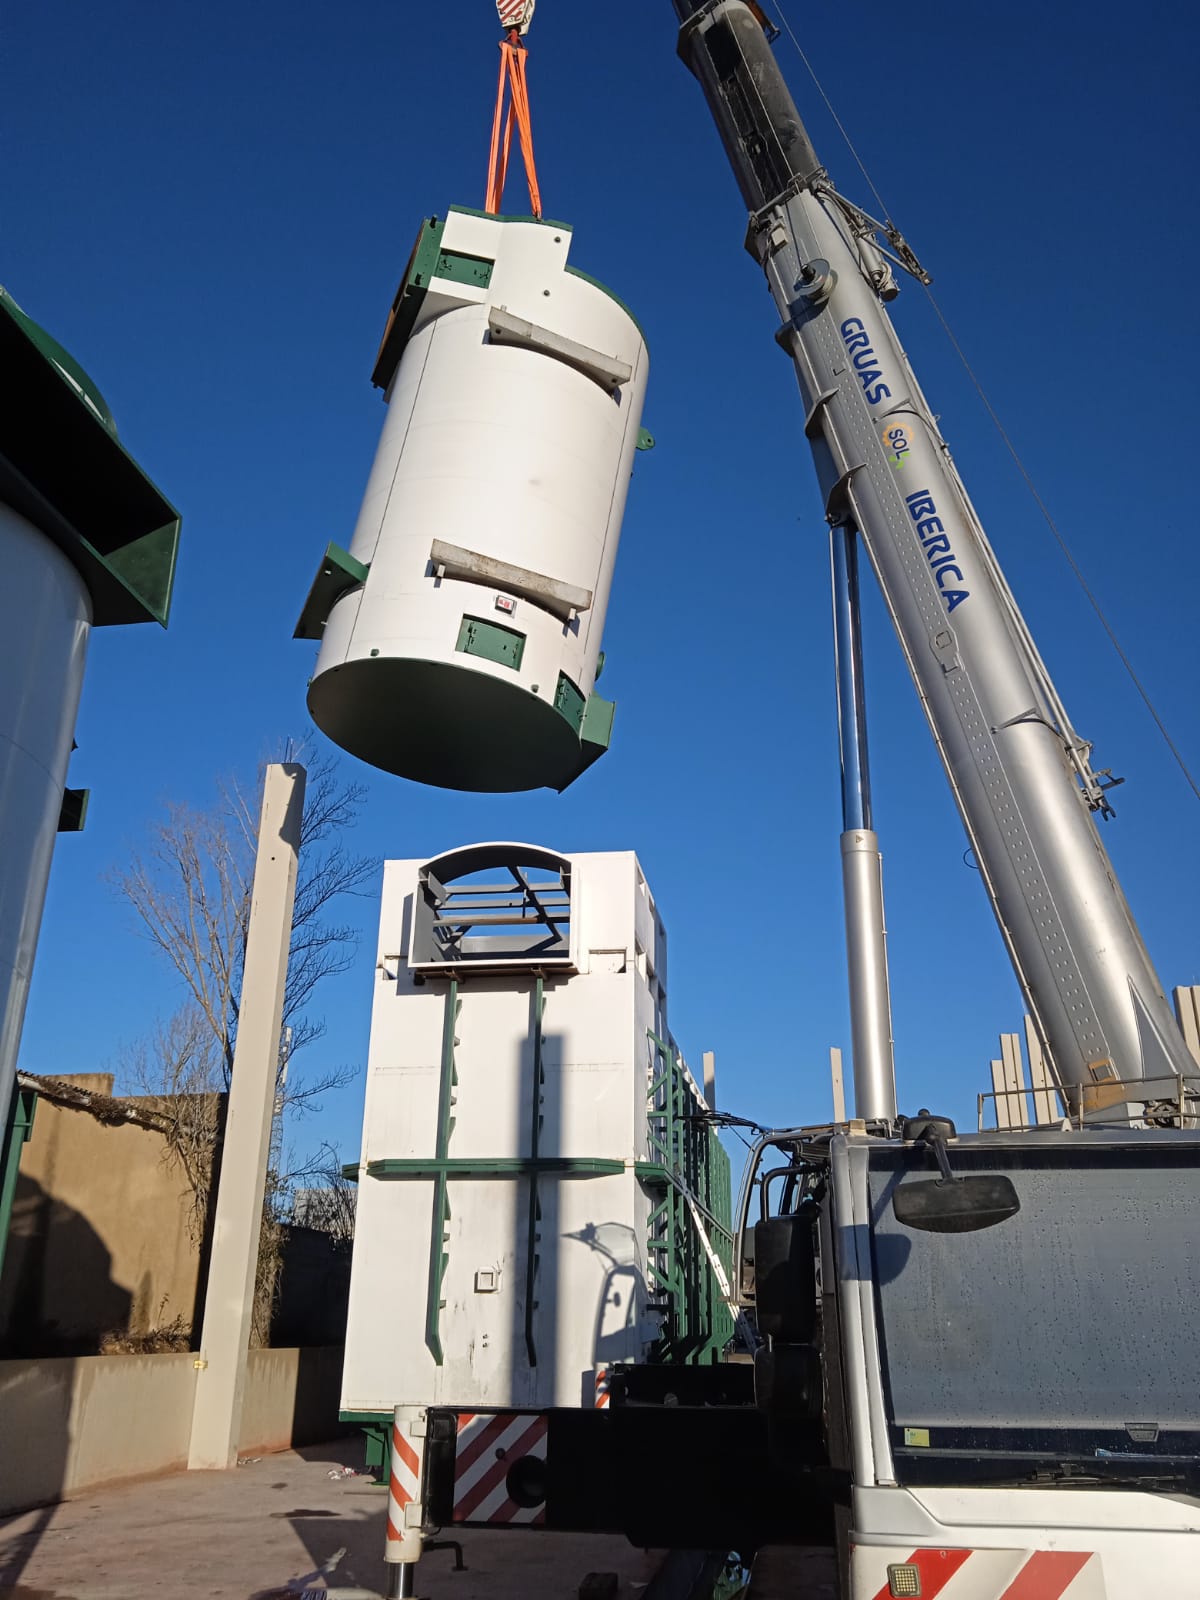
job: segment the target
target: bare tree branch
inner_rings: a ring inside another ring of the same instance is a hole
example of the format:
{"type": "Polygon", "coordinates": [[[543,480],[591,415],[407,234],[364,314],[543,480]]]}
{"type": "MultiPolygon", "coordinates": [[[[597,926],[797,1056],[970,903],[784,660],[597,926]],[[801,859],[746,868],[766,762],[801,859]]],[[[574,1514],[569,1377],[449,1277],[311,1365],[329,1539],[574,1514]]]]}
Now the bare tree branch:
{"type": "MultiPolygon", "coordinates": [[[[222,1118],[221,1094],[229,1088],[236,1045],[263,776],[252,787],[233,779],[220,784],[217,804],[208,811],[170,804],[141,852],[110,877],[113,888],[134,910],[143,934],[174,969],[185,993],[180,1009],[132,1046],[125,1063],[128,1076],[167,1121],[171,1154],[179,1160],[193,1195],[192,1228],[198,1239],[205,1224],[222,1118]]],[[[307,778],[294,916],[283,1010],[287,1071],[281,1042],[276,1104],[280,1117],[314,1110],[323,1095],[351,1080],[353,1070],[341,1066],[313,1076],[295,1072],[295,1055],[324,1034],[324,1023],[307,1012],[319,985],[351,967],[358,943],[354,928],[329,914],[343,897],[363,895],[376,876],[377,861],[349,850],[343,836],[354,825],[366,795],[365,786],[342,778],[335,757],[305,741],[288,741],[279,759],[305,763],[307,778]]],[[[268,1324],[277,1282],[279,1244],[297,1175],[273,1171],[268,1175],[255,1321],[256,1335],[268,1324]]]]}

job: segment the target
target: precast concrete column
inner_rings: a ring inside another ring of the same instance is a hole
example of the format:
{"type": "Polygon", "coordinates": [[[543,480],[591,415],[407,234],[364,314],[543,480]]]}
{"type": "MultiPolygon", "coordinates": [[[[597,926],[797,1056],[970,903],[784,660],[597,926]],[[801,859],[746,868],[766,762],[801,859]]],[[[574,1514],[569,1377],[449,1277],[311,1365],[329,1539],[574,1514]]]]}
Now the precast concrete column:
{"type": "Polygon", "coordinates": [[[279,763],[266,769],[237,1034],[227,1112],[189,1450],[189,1469],[222,1469],[236,1465],[276,1084],[306,776],[303,766],[279,763]]]}

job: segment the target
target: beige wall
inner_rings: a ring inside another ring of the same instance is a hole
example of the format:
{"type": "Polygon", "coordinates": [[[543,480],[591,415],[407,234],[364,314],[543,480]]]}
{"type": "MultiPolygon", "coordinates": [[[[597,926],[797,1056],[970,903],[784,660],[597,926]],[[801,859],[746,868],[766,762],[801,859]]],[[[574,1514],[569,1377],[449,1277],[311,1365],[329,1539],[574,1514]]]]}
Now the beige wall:
{"type": "MultiPolygon", "coordinates": [[[[83,1352],[98,1349],[98,1337],[109,1331],[143,1334],[181,1317],[188,1326],[193,1321],[200,1253],[189,1232],[191,1192],[180,1166],[169,1156],[163,1134],[131,1123],[107,1126],[85,1110],[60,1105],[39,1096],[31,1140],[22,1148],[12,1225],[0,1288],[0,1336],[6,1349],[22,1354],[83,1352]]],[[[112,1075],[92,1074],[65,1078],[61,1081],[104,1094],[111,1093],[112,1075]]]]}
{"type": "MultiPolygon", "coordinates": [[[[195,1382],[194,1356],[189,1353],[146,1356],[112,1356],[0,1362],[0,1515],[60,1500],[107,1483],[183,1469],[186,1464],[195,1382]]],[[[335,1349],[250,1351],[240,1447],[243,1454],[259,1454],[336,1437],[342,1351],[335,1349]]]]}

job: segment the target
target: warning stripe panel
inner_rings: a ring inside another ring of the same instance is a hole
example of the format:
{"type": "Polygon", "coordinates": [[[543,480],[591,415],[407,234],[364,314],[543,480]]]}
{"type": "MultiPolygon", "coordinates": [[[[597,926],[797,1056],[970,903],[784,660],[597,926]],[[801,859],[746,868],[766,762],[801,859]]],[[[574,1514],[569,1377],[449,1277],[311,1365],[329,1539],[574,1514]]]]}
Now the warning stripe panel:
{"type": "Polygon", "coordinates": [[[1000,1600],[1060,1600],[1083,1568],[1092,1558],[1093,1552],[1055,1551],[1035,1551],[1002,1596],[1000,1600]]]}
{"type": "Polygon", "coordinates": [[[397,1419],[393,1424],[389,1476],[389,1493],[386,1520],[387,1560],[404,1560],[403,1552],[412,1546],[415,1537],[406,1529],[406,1513],[418,1496],[420,1485],[421,1463],[420,1454],[397,1419]]]}
{"type": "Polygon", "coordinates": [[[394,1431],[393,1444],[393,1460],[397,1460],[405,1466],[415,1479],[420,1472],[420,1462],[416,1451],[397,1427],[394,1431]]]}
{"type": "Polygon", "coordinates": [[[504,28],[523,27],[531,18],[534,7],[529,0],[497,0],[497,10],[501,24],[504,28]]]}
{"type": "MultiPolygon", "coordinates": [[[[968,1550],[945,1550],[921,1549],[913,1552],[907,1559],[907,1564],[915,1565],[920,1573],[922,1600],[933,1600],[966,1562],[972,1553],[968,1550]]],[[[873,1600],[890,1600],[891,1594],[890,1584],[885,1581],[873,1600]]]]}
{"type": "Polygon", "coordinates": [[[495,1462],[508,1458],[529,1426],[531,1419],[527,1416],[509,1416],[503,1419],[503,1426],[498,1430],[486,1429],[486,1447],[479,1453],[475,1454],[467,1465],[461,1468],[456,1467],[454,1496],[456,1503],[479,1482],[495,1462]]]}
{"type": "MultiPolygon", "coordinates": [[[[974,1555],[975,1561],[965,1574],[966,1588],[955,1583],[951,1594],[982,1598],[995,1594],[995,1600],[1063,1600],[1078,1576],[1094,1557],[1096,1552],[1054,1551],[1034,1551],[1024,1560],[1023,1553],[986,1550],[942,1550],[925,1548],[912,1551],[905,1564],[915,1566],[920,1576],[922,1600],[934,1600],[974,1555]],[[991,1589],[996,1575],[991,1559],[1006,1554],[1021,1563],[1020,1568],[1003,1589],[991,1589]]],[[[890,1583],[885,1581],[872,1600],[890,1600],[892,1591],[890,1583]]]]}
{"type": "Polygon", "coordinates": [[[472,1419],[476,1426],[460,1432],[455,1465],[456,1493],[459,1481],[465,1477],[471,1467],[488,1448],[511,1426],[512,1418],[505,1415],[472,1419]]]}
{"type": "Polygon", "coordinates": [[[508,1475],[515,1462],[533,1453],[546,1437],[549,1421],[539,1413],[509,1413],[489,1415],[472,1415],[465,1423],[461,1415],[458,1422],[458,1451],[455,1468],[453,1522],[511,1522],[535,1524],[544,1521],[544,1506],[520,1507],[510,1497],[507,1486],[508,1475]]]}
{"type": "Polygon", "coordinates": [[[544,1418],[538,1418],[532,1425],[508,1442],[501,1455],[498,1449],[496,1459],[459,1500],[456,1493],[455,1520],[466,1520],[474,1514],[497,1486],[503,1484],[514,1462],[532,1451],[545,1435],[548,1427],[544,1418]]]}

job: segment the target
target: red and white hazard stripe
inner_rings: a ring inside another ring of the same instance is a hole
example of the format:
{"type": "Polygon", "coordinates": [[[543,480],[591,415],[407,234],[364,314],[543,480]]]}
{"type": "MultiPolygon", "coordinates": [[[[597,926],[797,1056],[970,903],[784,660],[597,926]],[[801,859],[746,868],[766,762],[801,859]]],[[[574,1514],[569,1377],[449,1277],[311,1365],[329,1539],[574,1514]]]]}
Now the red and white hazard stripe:
{"type": "Polygon", "coordinates": [[[594,1408],[599,1409],[607,1408],[610,1404],[611,1367],[607,1366],[599,1366],[595,1369],[594,1392],[594,1408]]]}
{"type": "Polygon", "coordinates": [[[909,1553],[859,1545],[852,1551],[853,1600],[892,1600],[896,1595],[917,1594],[927,1600],[1029,1600],[1106,1600],[1101,1560],[1095,1551],[962,1549],[918,1549],[909,1553]]]}
{"type": "Polygon", "coordinates": [[[535,1413],[458,1414],[453,1511],[454,1523],[539,1525],[545,1522],[545,1505],[523,1506],[512,1498],[506,1480],[515,1463],[527,1456],[545,1456],[543,1445],[548,1427],[545,1415],[535,1413]]]}
{"type": "Polygon", "coordinates": [[[425,1414],[424,1408],[399,1407],[394,1417],[391,1449],[385,1561],[406,1563],[418,1560],[422,1549],[420,1496],[425,1414]]]}
{"type": "Polygon", "coordinates": [[[509,31],[515,28],[522,33],[526,32],[534,12],[536,0],[497,0],[497,10],[502,28],[509,31]]]}

